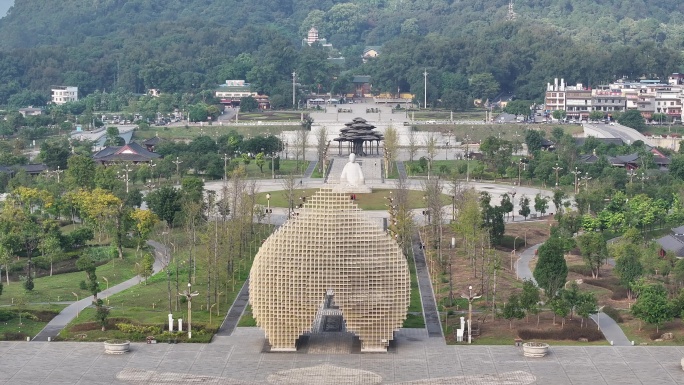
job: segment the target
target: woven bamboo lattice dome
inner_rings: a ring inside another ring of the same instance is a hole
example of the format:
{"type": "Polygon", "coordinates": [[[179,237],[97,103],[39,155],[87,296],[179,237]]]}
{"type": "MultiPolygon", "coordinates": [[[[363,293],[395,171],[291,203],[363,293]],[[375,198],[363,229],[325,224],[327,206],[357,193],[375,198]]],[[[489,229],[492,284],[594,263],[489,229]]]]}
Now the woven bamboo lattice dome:
{"type": "Polygon", "coordinates": [[[327,292],[334,292],[334,301],[343,314],[347,330],[360,338],[362,351],[385,351],[395,331],[401,328],[406,317],[410,298],[410,279],[407,261],[397,243],[363,213],[347,194],[334,192],[330,189],[322,189],[309,198],[297,216],[287,222],[266,240],[256,255],[250,274],[250,302],[257,325],[264,329],[272,351],[293,351],[300,335],[311,331],[317,312],[322,308],[327,292]]]}

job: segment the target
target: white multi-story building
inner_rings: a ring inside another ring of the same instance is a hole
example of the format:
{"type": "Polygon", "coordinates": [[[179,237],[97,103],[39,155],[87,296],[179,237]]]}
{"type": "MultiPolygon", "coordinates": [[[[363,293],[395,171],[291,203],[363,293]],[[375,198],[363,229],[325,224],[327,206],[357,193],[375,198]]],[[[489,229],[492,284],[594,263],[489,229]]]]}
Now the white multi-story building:
{"type": "Polygon", "coordinates": [[[78,87],[66,86],[56,86],[51,89],[51,100],[53,104],[61,105],[69,102],[73,102],[78,100],[78,87]]]}
{"type": "Polygon", "coordinates": [[[681,119],[682,115],[682,90],[678,87],[667,87],[656,92],[655,103],[655,113],[662,113],[667,115],[673,119],[681,119]]]}
{"type": "Polygon", "coordinates": [[[265,95],[261,95],[257,92],[252,90],[250,84],[245,82],[245,80],[226,80],[226,84],[221,84],[215,91],[215,97],[220,99],[221,104],[227,105],[238,106],[241,98],[252,96],[256,99],[261,109],[266,109],[270,108],[269,98],[265,95]]]}
{"type": "Polygon", "coordinates": [[[621,79],[607,85],[600,85],[593,89],[583,87],[581,83],[574,86],[568,86],[563,79],[556,78],[553,84],[548,83],[545,95],[545,109],[549,113],[555,110],[566,111],[567,117],[575,119],[583,119],[592,111],[602,111],[605,115],[610,116],[615,112],[621,112],[634,109],[639,111],[645,119],[651,120],[654,114],[666,114],[670,119],[684,121],[684,74],[675,73],[670,76],[666,84],[658,80],[644,80],[632,81],[621,79]]]}

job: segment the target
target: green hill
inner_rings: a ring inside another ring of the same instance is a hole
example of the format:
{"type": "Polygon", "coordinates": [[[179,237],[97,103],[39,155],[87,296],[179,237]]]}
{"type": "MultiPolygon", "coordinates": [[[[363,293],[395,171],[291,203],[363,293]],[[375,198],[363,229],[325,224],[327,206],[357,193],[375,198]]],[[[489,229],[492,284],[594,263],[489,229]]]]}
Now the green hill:
{"type": "Polygon", "coordinates": [[[512,91],[527,99],[539,96],[547,80],[563,76],[567,81],[594,84],[623,76],[665,76],[668,72],[681,70],[681,51],[684,46],[684,2],[673,0],[598,0],[532,0],[515,2],[516,21],[507,21],[508,0],[359,0],[350,2],[305,0],[221,0],[65,0],[61,1],[19,0],[0,24],[0,104],[38,103],[53,84],[74,84],[85,94],[98,90],[122,89],[131,92],[143,92],[148,88],[160,88],[165,92],[190,92],[210,88],[228,78],[245,78],[271,95],[287,94],[292,70],[299,70],[305,87],[321,86],[323,90],[344,91],[349,75],[344,72],[372,74],[375,91],[421,91],[422,71],[428,67],[435,98],[451,100],[454,106],[467,97],[486,97],[496,89],[512,91]],[[302,50],[301,40],[312,25],[347,58],[345,69],[328,64],[321,48],[302,50]],[[366,45],[383,45],[381,57],[364,65],[359,57],[366,45]],[[493,76],[497,86],[474,91],[471,82],[474,75],[493,76]]]}

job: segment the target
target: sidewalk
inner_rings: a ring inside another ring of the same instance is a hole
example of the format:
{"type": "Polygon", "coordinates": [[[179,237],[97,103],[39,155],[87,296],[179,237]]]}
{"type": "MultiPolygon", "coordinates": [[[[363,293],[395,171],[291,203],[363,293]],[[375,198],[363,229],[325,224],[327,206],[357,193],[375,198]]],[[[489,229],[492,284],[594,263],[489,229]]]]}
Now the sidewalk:
{"type": "MultiPolygon", "coordinates": [[[[617,323],[611,318],[603,312],[599,312],[590,316],[591,318],[597,325],[601,324],[600,329],[607,341],[609,341],[615,346],[632,346],[631,342],[624,333],[617,323]]],[[[532,246],[520,253],[520,259],[515,263],[517,274],[520,280],[527,279],[531,280],[537,284],[529,267],[531,261],[535,256],[535,252],[541,245],[539,244],[532,246]]]]}
{"type": "MultiPolygon", "coordinates": [[[[44,329],[35,336],[31,341],[48,341],[48,338],[54,339],[64,327],[76,317],[80,311],[92,304],[92,295],[72,303],[64,309],[46,325],[44,329]]],[[[139,284],[141,278],[137,276],[98,293],[98,297],[103,298],[107,297],[139,284]]],[[[155,241],[146,242],[155,249],[155,261],[153,267],[154,274],[160,271],[163,267],[163,259],[165,249],[163,245],[155,241]]]]}
{"type": "Polygon", "coordinates": [[[422,244],[419,233],[415,231],[412,237],[412,245],[416,272],[416,276],[422,304],[425,327],[428,333],[429,337],[433,337],[444,338],[442,327],[437,309],[437,306],[429,273],[423,250],[418,246],[422,244]]]}

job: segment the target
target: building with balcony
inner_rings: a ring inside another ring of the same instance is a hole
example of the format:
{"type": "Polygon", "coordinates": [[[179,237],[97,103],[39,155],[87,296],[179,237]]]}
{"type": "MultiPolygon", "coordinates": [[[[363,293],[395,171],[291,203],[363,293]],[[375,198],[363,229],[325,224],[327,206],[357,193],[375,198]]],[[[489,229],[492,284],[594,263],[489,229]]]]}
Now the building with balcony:
{"type": "Polygon", "coordinates": [[[582,120],[588,120],[589,115],[592,110],[592,96],[590,90],[573,90],[571,91],[566,91],[565,97],[566,107],[565,105],[566,115],[569,119],[582,120]]]}
{"type": "Polygon", "coordinates": [[[54,86],[51,90],[51,102],[54,104],[61,105],[69,102],[73,102],[78,100],[78,87],[66,86],[54,86]]]}
{"type": "Polygon", "coordinates": [[[682,113],[682,91],[677,87],[669,87],[657,91],[655,97],[655,113],[660,113],[668,115],[672,119],[681,119],[682,113]]]}
{"type": "Polygon", "coordinates": [[[622,95],[620,91],[610,90],[612,91],[599,91],[594,94],[592,98],[592,106],[594,111],[601,111],[610,118],[614,112],[625,112],[627,101],[626,97],[622,95]]]}
{"type": "Polygon", "coordinates": [[[243,80],[226,80],[226,84],[221,84],[215,91],[215,97],[220,100],[220,103],[224,105],[239,106],[241,98],[250,96],[256,99],[260,109],[266,109],[270,108],[270,103],[268,95],[261,95],[257,92],[252,90],[251,85],[243,80]]]}

